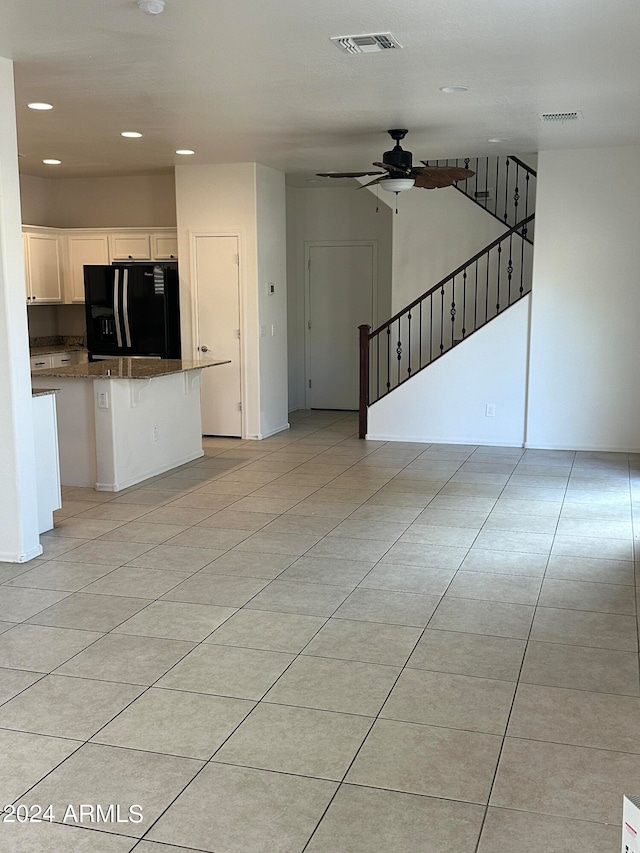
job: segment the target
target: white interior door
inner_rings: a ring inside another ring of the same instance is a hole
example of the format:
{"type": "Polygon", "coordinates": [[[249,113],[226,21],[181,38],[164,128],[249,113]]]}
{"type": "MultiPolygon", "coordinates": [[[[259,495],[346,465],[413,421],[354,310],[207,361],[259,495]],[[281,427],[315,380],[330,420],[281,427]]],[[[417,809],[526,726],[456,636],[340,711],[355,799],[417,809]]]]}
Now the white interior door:
{"type": "Polygon", "coordinates": [[[357,410],[359,399],[359,342],[358,325],[372,324],[374,295],[374,244],[345,245],[311,245],[308,249],[308,347],[307,404],[308,408],[357,410]]]}
{"type": "Polygon", "coordinates": [[[207,435],[242,436],[241,391],[240,303],[239,296],[239,259],[238,238],[234,236],[195,236],[195,268],[197,311],[196,345],[200,360],[230,359],[232,363],[204,369],[201,375],[202,432],[207,435]]]}

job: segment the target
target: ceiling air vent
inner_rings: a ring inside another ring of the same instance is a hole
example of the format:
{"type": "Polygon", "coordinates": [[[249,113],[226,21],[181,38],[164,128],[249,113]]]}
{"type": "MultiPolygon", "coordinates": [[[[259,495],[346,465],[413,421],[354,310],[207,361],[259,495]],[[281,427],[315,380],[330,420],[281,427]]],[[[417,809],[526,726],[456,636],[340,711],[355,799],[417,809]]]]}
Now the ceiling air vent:
{"type": "Polygon", "coordinates": [[[546,113],[538,114],[539,118],[543,122],[563,123],[569,121],[573,121],[584,118],[583,117],[582,111],[573,111],[575,112],[546,113]]]}
{"type": "Polygon", "coordinates": [[[376,34],[368,34],[338,37],[333,37],[330,40],[346,53],[353,54],[378,52],[391,49],[399,49],[402,47],[391,33],[380,33],[376,34]]]}

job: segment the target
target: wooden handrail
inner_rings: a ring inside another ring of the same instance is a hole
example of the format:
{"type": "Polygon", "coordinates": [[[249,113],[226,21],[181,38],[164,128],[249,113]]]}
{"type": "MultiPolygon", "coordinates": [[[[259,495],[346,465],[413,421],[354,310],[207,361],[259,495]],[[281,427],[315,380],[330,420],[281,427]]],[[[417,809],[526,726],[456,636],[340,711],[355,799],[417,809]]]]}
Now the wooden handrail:
{"type": "Polygon", "coordinates": [[[370,341],[383,330],[387,328],[394,322],[398,320],[435,292],[470,266],[506,239],[516,232],[535,218],[535,214],[531,214],[508,230],[502,235],[486,246],[454,271],[448,275],[427,291],[422,294],[396,314],[378,327],[367,336],[370,341]]]}
{"type": "Polygon", "coordinates": [[[534,177],[537,177],[537,171],[532,168],[525,163],[514,155],[508,155],[507,159],[511,160],[524,169],[530,174],[534,177]]]}

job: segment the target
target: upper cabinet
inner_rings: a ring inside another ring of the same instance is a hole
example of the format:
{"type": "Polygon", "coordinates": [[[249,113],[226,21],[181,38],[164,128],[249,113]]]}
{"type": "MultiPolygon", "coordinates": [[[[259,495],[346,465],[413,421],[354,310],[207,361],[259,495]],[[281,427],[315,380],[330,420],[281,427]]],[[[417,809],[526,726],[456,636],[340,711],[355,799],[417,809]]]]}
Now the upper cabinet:
{"type": "Polygon", "coordinates": [[[125,261],[130,260],[139,261],[152,260],[150,233],[138,233],[134,232],[128,233],[123,232],[121,233],[112,233],[108,235],[111,261],[125,261]]]}
{"type": "Polygon", "coordinates": [[[163,233],[151,233],[151,240],[152,255],[154,260],[176,260],[178,257],[178,242],[176,233],[171,234],[163,233]]]}
{"type": "Polygon", "coordinates": [[[23,226],[23,232],[28,304],[84,303],[84,266],[131,261],[164,261],[177,260],[177,234],[174,228],[143,229],[61,229],[31,226],[23,226]]]}
{"type": "Polygon", "coordinates": [[[27,299],[28,304],[54,304],[63,302],[62,259],[62,237],[56,232],[39,231],[24,233],[25,262],[27,299]]]}
{"type": "Polygon", "coordinates": [[[109,243],[107,234],[86,234],[76,235],[68,234],[67,239],[68,263],[67,274],[65,278],[66,287],[65,300],[68,303],[84,302],[84,265],[103,265],[109,263],[109,243]]]}

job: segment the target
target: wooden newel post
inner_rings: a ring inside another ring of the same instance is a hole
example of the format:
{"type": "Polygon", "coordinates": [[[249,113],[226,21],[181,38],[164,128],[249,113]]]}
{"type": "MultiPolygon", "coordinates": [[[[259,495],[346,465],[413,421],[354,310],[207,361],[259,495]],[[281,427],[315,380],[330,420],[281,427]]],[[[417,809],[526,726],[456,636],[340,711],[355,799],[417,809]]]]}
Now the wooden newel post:
{"type": "Polygon", "coordinates": [[[369,402],[369,339],[370,325],[364,324],[359,326],[359,358],[360,362],[359,385],[359,439],[365,439],[367,432],[367,418],[369,402]]]}

